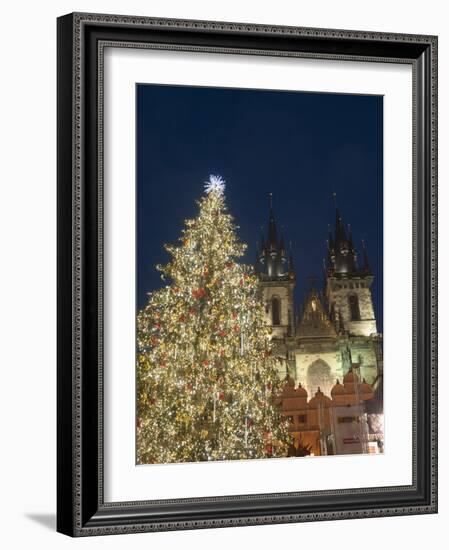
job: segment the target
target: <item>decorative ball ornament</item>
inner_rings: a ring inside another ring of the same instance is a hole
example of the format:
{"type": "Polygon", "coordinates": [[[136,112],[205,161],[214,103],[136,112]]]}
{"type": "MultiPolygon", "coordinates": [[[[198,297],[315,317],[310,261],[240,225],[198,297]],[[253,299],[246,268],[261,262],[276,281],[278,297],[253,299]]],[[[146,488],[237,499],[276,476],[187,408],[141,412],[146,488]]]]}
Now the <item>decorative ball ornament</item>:
{"type": "Polygon", "coordinates": [[[192,291],[192,296],[197,299],[199,299],[205,296],[206,292],[204,288],[199,288],[197,289],[192,291]]]}

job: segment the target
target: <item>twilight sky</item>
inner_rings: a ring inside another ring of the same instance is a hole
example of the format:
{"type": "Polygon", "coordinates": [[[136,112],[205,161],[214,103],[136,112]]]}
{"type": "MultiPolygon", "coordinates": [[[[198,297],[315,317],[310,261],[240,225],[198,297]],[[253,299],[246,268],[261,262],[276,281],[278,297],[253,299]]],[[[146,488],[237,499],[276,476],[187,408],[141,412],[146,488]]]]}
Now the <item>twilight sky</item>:
{"type": "Polygon", "coordinates": [[[154,265],[169,260],[162,243],[178,243],[184,219],[197,216],[196,201],[203,193],[203,183],[210,174],[220,174],[226,181],[226,201],[237,225],[240,239],[249,246],[244,262],[253,263],[261,225],[266,232],[269,209],[268,195],[271,191],[278,230],[283,228],[286,243],[292,242],[296,274],[296,305],[300,304],[309,285],[308,276],[316,275],[321,284],[323,277],[322,259],[325,255],[328,224],[335,225],[335,210],[332,193],[336,192],[338,206],[345,224],[350,224],[360,260],[361,238],[365,240],[374,275],[373,294],[378,330],[382,332],[383,298],[383,98],[379,96],[210,88],[139,84],[137,88],[137,308],[146,304],[146,293],[163,286],[154,265]]]}

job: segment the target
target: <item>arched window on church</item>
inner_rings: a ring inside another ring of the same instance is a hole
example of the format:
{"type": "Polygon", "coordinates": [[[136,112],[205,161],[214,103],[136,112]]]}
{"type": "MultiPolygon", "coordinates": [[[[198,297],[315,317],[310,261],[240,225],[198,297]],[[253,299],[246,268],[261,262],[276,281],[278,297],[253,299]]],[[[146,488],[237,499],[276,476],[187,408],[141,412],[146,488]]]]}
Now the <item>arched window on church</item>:
{"type": "Polygon", "coordinates": [[[354,294],[352,294],[348,296],[350,315],[351,321],[359,321],[361,317],[360,316],[360,312],[358,296],[354,294]]]}
{"type": "Polygon", "coordinates": [[[280,308],[280,300],[277,296],[273,296],[272,299],[272,324],[275,325],[280,325],[280,319],[281,315],[280,308]]]}

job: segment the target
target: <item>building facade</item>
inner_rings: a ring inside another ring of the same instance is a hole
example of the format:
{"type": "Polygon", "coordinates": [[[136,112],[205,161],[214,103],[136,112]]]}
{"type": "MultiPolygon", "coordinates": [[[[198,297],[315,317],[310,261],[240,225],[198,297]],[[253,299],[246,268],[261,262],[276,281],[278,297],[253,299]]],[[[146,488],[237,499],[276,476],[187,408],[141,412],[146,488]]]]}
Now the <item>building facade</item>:
{"type": "Polygon", "coordinates": [[[263,234],[257,254],[255,269],[259,277],[261,297],[265,305],[266,322],[269,327],[276,354],[279,358],[279,376],[287,382],[281,401],[283,413],[292,418],[291,432],[294,436],[296,449],[312,448],[314,454],[342,454],[383,450],[383,384],[382,334],[378,334],[372,296],[373,276],[366,249],[362,242],[362,261],[360,266],[350,230],[344,225],[339,209],[335,213],[335,229],[329,235],[324,268],[325,272],[323,288],[319,289],[313,278],[300,312],[295,315],[294,292],[296,277],[291,251],[287,254],[283,235],[278,235],[271,199],[266,239],[263,234]],[[294,409],[289,408],[294,403],[294,409]]]}

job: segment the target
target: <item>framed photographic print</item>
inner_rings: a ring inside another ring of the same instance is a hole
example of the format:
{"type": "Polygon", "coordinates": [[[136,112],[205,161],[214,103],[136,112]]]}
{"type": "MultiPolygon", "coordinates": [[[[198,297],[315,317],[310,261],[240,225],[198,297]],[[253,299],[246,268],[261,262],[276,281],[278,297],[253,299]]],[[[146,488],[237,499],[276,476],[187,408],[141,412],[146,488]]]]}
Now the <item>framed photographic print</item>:
{"type": "Polygon", "coordinates": [[[77,536],[427,513],[437,512],[436,233],[437,161],[437,37],[428,36],[163,19],[77,13],[58,18],[58,531],[77,536]]]}

